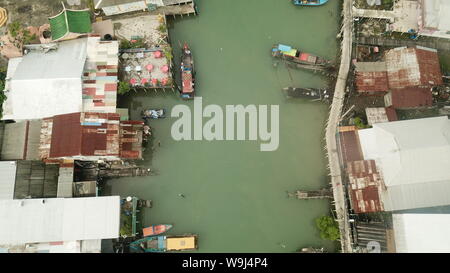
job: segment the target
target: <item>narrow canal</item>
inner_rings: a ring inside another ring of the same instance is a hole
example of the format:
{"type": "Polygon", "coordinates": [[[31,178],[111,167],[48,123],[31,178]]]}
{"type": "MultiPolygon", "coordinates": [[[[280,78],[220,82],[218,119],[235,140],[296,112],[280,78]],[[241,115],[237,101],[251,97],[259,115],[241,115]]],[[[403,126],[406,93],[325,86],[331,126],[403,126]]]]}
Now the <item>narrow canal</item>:
{"type": "MultiPolygon", "coordinates": [[[[188,41],[194,55],[197,72],[197,95],[203,97],[203,104],[217,104],[223,107],[228,104],[280,105],[280,144],[278,150],[271,152],[259,152],[259,143],[252,141],[175,141],[171,138],[170,129],[175,119],[154,120],[151,125],[154,129],[154,150],[148,147],[144,154],[146,160],[142,164],[157,170],[158,175],[146,177],[117,179],[108,182],[108,187],[112,194],[131,195],[153,200],[153,207],[145,212],[145,224],[174,223],[171,234],[195,233],[199,235],[199,252],[292,252],[301,247],[312,246],[324,246],[331,250],[332,244],[321,239],[314,223],[316,217],[329,213],[329,202],[321,200],[302,200],[288,199],[286,192],[301,189],[311,190],[327,186],[326,163],[324,156],[324,130],[328,109],[325,104],[286,99],[280,89],[291,84],[307,87],[324,87],[328,81],[325,77],[308,72],[288,69],[281,63],[275,68],[270,53],[270,48],[275,43],[281,42],[335,60],[337,50],[336,36],[339,22],[339,1],[331,1],[323,7],[295,7],[289,0],[227,0],[198,0],[199,16],[173,20],[169,18],[169,28],[177,65],[179,64],[179,44],[188,41]],[[186,198],[179,198],[178,193],[184,194],[186,198]]],[[[164,108],[170,111],[174,105],[183,104],[193,107],[193,101],[185,102],[170,92],[165,94],[133,94],[120,100],[120,107],[130,107],[131,119],[140,119],[139,112],[144,108],[164,108]]]]}

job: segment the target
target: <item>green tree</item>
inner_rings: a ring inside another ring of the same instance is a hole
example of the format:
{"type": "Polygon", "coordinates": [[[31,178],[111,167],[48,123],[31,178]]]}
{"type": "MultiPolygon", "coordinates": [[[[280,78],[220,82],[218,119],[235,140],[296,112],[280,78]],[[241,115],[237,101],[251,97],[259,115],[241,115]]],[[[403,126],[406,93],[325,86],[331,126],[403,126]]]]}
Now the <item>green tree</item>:
{"type": "Polygon", "coordinates": [[[340,238],[340,234],[338,224],[332,217],[328,216],[322,216],[316,219],[316,225],[320,231],[320,235],[322,239],[324,239],[334,241],[338,240],[340,238]]]}
{"type": "Polygon", "coordinates": [[[131,87],[129,83],[125,82],[119,82],[118,87],[118,94],[122,95],[128,93],[131,89],[131,87]]]}

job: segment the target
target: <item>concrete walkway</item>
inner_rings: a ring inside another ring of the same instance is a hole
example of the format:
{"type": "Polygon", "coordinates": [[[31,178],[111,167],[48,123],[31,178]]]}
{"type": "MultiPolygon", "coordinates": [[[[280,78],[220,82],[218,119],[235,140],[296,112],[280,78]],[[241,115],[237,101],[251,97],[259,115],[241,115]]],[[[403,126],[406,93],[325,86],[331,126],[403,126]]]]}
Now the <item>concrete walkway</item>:
{"type": "Polygon", "coordinates": [[[352,246],[350,232],[351,231],[348,219],[348,211],[345,199],[345,190],[342,179],[336,137],[338,124],[341,116],[346,88],[346,84],[351,62],[352,34],[353,19],[352,12],[352,0],[343,0],[343,16],[344,16],[342,29],[343,37],[341,46],[342,50],[341,61],[332,104],[326,129],[326,140],[328,160],[334,199],[337,218],[339,224],[341,248],[343,253],[348,253],[352,252],[352,246]]]}
{"type": "Polygon", "coordinates": [[[393,20],[395,16],[394,11],[380,10],[360,9],[353,7],[353,16],[356,17],[374,18],[381,19],[386,19],[393,20]]]}

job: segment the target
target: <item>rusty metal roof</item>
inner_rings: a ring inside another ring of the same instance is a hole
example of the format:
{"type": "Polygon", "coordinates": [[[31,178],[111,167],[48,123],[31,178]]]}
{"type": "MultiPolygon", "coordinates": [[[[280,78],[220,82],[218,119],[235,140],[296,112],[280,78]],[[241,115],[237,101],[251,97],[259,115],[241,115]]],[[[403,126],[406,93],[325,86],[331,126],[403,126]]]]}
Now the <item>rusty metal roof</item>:
{"type": "Polygon", "coordinates": [[[391,89],[395,89],[416,86],[430,86],[442,84],[442,76],[437,51],[433,49],[418,46],[409,48],[405,47],[396,48],[386,51],[385,56],[385,62],[362,62],[356,63],[356,87],[359,92],[385,92],[391,89]]]}
{"type": "Polygon", "coordinates": [[[397,108],[410,108],[419,107],[432,106],[433,102],[433,99],[430,87],[409,87],[405,88],[399,89],[394,89],[390,92],[392,107],[397,108]]]}
{"type": "Polygon", "coordinates": [[[143,127],[144,123],[141,121],[121,121],[120,126],[120,157],[130,159],[142,159],[142,139],[143,127]]]}
{"type": "Polygon", "coordinates": [[[74,113],[70,114],[57,115],[53,119],[51,138],[51,143],[49,157],[53,158],[60,157],[79,155],[81,155],[82,134],[81,129],[80,119],[81,113],[74,113]]]}
{"type": "Polygon", "coordinates": [[[119,157],[137,159],[142,157],[142,133],[143,121],[126,121],[120,122],[120,115],[116,113],[88,113],[77,113],[61,115],[51,118],[43,120],[41,131],[40,152],[41,158],[55,158],[80,156],[119,157]]]}
{"type": "Polygon", "coordinates": [[[343,159],[344,163],[357,160],[363,160],[363,155],[360,146],[359,138],[356,130],[357,130],[355,126],[347,126],[345,127],[340,127],[340,131],[339,135],[341,152],[343,159]]]}
{"type": "Polygon", "coordinates": [[[379,212],[384,210],[379,194],[382,190],[383,184],[382,178],[378,171],[376,164],[374,160],[360,160],[347,163],[347,172],[349,179],[349,189],[353,210],[357,213],[379,212]]]}
{"type": "Polygon", "coordinates": [[[415,48],[410,48],[402,47],[393,49],[386,52],[385,57],[390,88],[402,88],[411,86],[430,85],[437,85],[442,84],[442,76],[438,56],[436,50],[418,46],[415,48]]]}
{"type": "Polygon", "coordinates": [[[367,72],[369,71],[362,72],[356,71],[356,84],[358,92],[386,92],[389,90],[388,83],[388,77],[386,71],[377,71],[367,72]]]}

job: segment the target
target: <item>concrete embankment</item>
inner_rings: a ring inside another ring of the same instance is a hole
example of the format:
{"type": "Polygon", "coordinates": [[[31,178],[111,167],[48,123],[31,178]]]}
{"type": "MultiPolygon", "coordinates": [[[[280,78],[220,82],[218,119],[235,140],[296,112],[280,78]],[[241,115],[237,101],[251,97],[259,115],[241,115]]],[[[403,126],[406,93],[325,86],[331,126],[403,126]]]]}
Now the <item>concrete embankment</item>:
{"type": "Polygon", "coordinates": [[[341,32],[343,36],[342,38],[341,51],[342,49],[340,68],[334,92],[333,100],[330,111],[326,129],[326,136],[327,153],[335,206],[337,219],[339,224],[341,248],[343,253],[352,252],[352,247],[350,233],[350,229],[347,206],[345,198],[345,189],[343,184],[336,137],[337,129],[343,106],[347,80],[350,67],[352,43],[352,31],[353,27],[352,6],[352,0],[343,0],[343,23],[341,32]]]}

